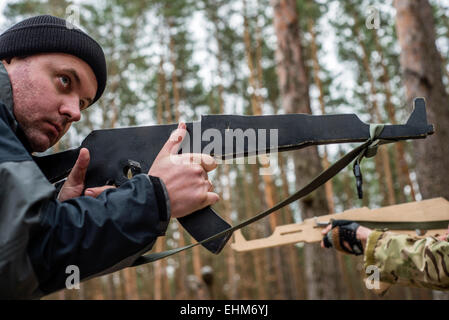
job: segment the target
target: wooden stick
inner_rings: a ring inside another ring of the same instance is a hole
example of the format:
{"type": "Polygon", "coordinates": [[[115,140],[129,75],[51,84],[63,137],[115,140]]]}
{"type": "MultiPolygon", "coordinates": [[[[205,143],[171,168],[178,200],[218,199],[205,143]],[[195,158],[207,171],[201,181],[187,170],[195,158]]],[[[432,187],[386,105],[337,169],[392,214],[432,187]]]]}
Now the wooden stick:
{"type": "MultiPolygon", "coordinates": [[[[321,241],[323,236],[320,230],[332,219],[341,219],[363,221],[396,222],[425,222],[432,221],[449,220],[449,201],[443,198],[435,198],[421,201],[389,206],[371,210],[365,207],[357,209],[348,210],[341,213],[321,216],[304,220],[301,224],[289,224],[276,227],[272,235],[268,237],[252,240],[246,240],[240,230],[234,231],[234,242],[230,245],[236,251],[241,252],[272,247],[301,242],[311,243],[321,241]]],[[[435,236],[447,233],[447,229],[423,230],[395,230],[392,232],[407,234],[414,236],[435,236]]]]}

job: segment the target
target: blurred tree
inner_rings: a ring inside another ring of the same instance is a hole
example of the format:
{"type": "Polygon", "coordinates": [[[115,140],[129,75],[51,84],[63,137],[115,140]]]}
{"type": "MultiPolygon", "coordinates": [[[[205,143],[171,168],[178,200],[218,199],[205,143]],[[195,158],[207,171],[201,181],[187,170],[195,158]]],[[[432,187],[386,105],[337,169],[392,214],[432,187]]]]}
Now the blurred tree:
{"type": "MultiPolygon", "coordinates": [[[[415,97],[424,97],[426,101],[428,122],[435,125],[435,134],[423,141],[415,141],[418,180],[421,193],[424,199],[441,196],[449,199],[449,191],[446,185],[449,174],[449,168],[446,164],[449,153],[449,120],[448,95],[442,80],[442,70],[441,55],[436,48],[435,25],[432,8],[427,0],[404,0],[393,2],[396,9],[396,25],[398,38],[401,48],[401,55],[400,60],[403,72],[403,79],[406,90],[407,103],[410,107],[415,97]]],[[[448,299],[448,294],[444,294],[444,298],[448,299]]]]}
{"type": "Polygon", "coordinates": [[[427,0],[413,1],[395,1],[394,4],[397,11],[396,22],[398,37],[401,48],[401,62],[408,105],[412,105],[412,100],[416,97],[426,97],[428,122],[435,125],[436,133],[424,141],[415,142],[417,152],[418,174],[418,180],[423,198],[442,196],[449,198],[449,192],[445,186],[445,177],[449,175],[449,169],[445,164],[445,159],[449,152],[449,147],[446,142],[449,137],[449,119],[448,96],[442,81],[441,62],[441,56],[437,50],[435,43],[435,25],[431,7],[427,0]],[[426,21],[424,25],[419,21],[426,21]]]}
{"type": "MultiPolygon", "coordinates": [[[[251,37],[250,36],[251,30],[250,30],[248,13],[246,0],[243,0],[243,14],[244,26],[243,35],[245,47],[246,59],[249,70],[249,86],[251,106],[251,115],[263,115],[262,107],[264,102],[261,93],[261,89],[263,85],[261,82],[262,77],[260,63],[262,58],[260,52],[260,45],[257,45],[256,50],[254,50],[251,37]]],[[[271,249],[273,255],[274,263],[273,269],[274,269],[278,295],[276,298],[285,299],[287,298],[285,282],[283,278],[281,252],[279,247],[271,249]]],[[[265,201],[268,207],[272,207],[276,204],[278,196],[277,196],[273,181],[272,176],[266,174],[262,176],[264,184],[265,201]]],[[[271,232],[273,232],[278,223],[276,213],[272,213],[269,217],[271,232]]],[[[261,167],[265,168],[269,168],[269,160],[267,156],[262,156],[261,167]]],[[[259,27],[256,20],[256,33],[259,37],[255,40],[260,43],[259,39],[260,35],[259,27]]]]}
{"type": "MultiPolygon", "coordinates": [[[[385,123],[383,110],[379,108],[379,100],[375,76],[372,65],[372,56],[374,48],[373,31],[365,27],[365,18],[361,12],[363,11],[358,0],[352,0],[341,4],[342,9],[346,19],[339,19],[334,22],[340,36],[339,43],[339,53],[342,58],[347,58],[357,62],[357,69],[359,77],[358,81],[361,86],[360,90],[366,90],[368,99],[363,102],[369,102],[370,107],[370,123],[385,123]],[[353,44],[352,48],[348,46],[348,42],[353,44]]],[[[379,148],[378,155],[375,159],[376,167],[380,181],[384,182],[380,189],[383,195],[383,205],[392,204],[396,203],[393,178],[387,146],[379,148]]]]}
{"type": "MultiPolygon", "coordinates": [[[[274,22],[277,38],[277,48],[276,55],[279,86],[282,98],[282,107],[286,113],[311,113],[309,94],[308,76],[305,68],[297,10],[296,1],[288,0],[271,0],[274,11],[274,22]]],[[[337,270],[326,266],[337,265],[335,253],[322,250],[318,245],[308,245],[304,247],[306,280],[308,299],[338,298],[339,294],[337,270]]],[[[322,170],[321,161],[316,147],[294,152],[295,168],[296,176],[301,178],[302,184],[310,180],[322,170]]],[[[309,218],[329,211],[325,195],[320,189],[300,201],[303,218],[309,218]]],[[[298,188],[301,183],[297,181],[298,188]]]]}

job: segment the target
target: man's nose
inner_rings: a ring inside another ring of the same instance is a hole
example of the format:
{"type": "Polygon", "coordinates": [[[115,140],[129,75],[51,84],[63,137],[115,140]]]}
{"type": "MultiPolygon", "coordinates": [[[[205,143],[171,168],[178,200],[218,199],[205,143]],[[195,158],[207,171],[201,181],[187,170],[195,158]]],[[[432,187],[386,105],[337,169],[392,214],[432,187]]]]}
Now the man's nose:
{"type": "Polygon", "coordinates": [[[60,113],[67,117],[69,122],[76,122],[80,120],[81,116],[79,101],[78,97],[72,96],[68,97],[66,97],[63,101],[61,106],[60,107],[60,113]]]}

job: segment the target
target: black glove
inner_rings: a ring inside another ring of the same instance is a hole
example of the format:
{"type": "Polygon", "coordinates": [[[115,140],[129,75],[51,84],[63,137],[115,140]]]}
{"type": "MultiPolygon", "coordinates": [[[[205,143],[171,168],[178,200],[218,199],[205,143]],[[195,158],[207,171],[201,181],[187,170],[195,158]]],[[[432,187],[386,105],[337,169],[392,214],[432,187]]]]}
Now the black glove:
{"type": "Polygon", "coordinates": [[[323,237],[324,247],[329,248],[334,247],[335,249],[349,254],[360,255],[364,253],[363,247],[361,241],[356,238],[356,231],[360,225],[355,222],[347,220],[332,220],[332,229],[323,237]],[[344,241],[348,243],[351,249],[350,251],[344,244],[344,241]]]}

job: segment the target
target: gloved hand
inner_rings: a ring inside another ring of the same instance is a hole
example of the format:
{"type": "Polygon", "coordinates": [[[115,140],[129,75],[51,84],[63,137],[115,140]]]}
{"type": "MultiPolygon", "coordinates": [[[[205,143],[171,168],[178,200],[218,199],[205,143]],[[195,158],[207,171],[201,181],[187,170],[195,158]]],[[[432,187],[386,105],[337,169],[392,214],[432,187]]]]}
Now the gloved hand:
{"type": "Polygon", "coordinates": [[[321,245],[324,248],[334,248],[345,253],[357,255],[363,254],[366,241],[372,230],[361,226],[355,222],[347,220],[332,220],[332,223],[327,226],[322,232],[324,235],[321,245]]]}

